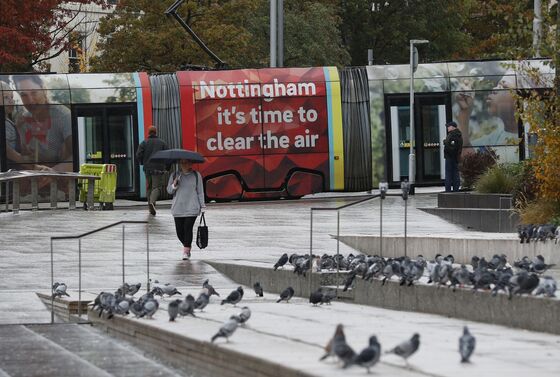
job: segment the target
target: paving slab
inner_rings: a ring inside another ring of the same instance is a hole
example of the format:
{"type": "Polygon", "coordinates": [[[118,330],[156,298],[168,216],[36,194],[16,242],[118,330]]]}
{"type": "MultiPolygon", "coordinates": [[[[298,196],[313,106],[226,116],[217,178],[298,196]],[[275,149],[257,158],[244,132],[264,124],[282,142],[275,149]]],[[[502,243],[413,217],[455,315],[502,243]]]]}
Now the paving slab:
{"type": "MultiPolygon", "coordinates": [[[[219,305],[216,299],[201,312],[196,312],[197,318],[185,317],[170,323],[166,309],[168,299],[161,301],[161,308],[152,319],[119,318],[119,322],[105,321],[106,326],[114,326],[113,331],[126,326],[129,333],[144,333],[147,340],[162,334],[173,346],[173,336],[185,337],[201,348],[211,347],[207,352],[217,348],[258,357],[271,363],[271,369],[276,364],[297,370],[303,375],[319,376],[364,375],[365,371],[360,368],[352,368],[344,371],[333,361],[322,362],[318,360],[324,353],[323,348],[331,337],[337,324],[344,323],[347,342],[358,352],[365,346],[370,335],[376,334],[385,352],[417,332],[420,334],[421,344],[419,351],[409,359],[410,367],[406,366],[403,360],[393,355],[383,355],[380,364],[373,368],[374,374],[385,376],[447,376],[452,377],[489,376],[525,376],[532,374],[543,376],[557,376],[560,355],[560,336],[513,329],[432,315],[382,309],[334,301],[332,305],[312,306],[305,298],[294,298],[288,303],[275,303],[278,295],[266,293],[263,298],[256,297],[249,287],[245,287],[245,296],[237,306],[219,305]],[[217,331],[223,322],[232,315],[238,314],[243,306],[248,306],[253,313],[246,326],[238,329],[229,342],[219,338],[212,346],[210,339],[217,331]],[[458,340],[465,324],[477,338],[476,350],[471,364],[461,364],[458,349],[458,340]]],[[[188,291],[195,296],[198,291],[188,291]]]]}

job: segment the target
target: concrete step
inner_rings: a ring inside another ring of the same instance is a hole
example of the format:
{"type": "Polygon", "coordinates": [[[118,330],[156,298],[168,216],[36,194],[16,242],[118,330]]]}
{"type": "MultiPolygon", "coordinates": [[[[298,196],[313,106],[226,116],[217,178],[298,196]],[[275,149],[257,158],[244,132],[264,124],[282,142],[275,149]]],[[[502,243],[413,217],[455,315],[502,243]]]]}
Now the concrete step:
{"type": "Polygon", "coordinates": [[[120,342],[85,325],[67,324],[56,324],[54,325],[18,325],[0,326],[0,376],[2,371],[12,377],[24,376],[29,377],[50,375],[55,376],[121,376],[125,377],[152,376],[179,376],[177,372],[145,356],[139,351],[125,343],[120,342]]]}

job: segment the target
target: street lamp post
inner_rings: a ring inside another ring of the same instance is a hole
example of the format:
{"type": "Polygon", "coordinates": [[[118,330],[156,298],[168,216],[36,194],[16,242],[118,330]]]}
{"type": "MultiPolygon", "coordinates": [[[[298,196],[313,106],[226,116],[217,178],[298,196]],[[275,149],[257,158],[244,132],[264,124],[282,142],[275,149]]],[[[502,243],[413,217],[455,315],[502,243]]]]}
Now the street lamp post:
{"type": "Polygon", "coordinates": [[[409,164],[409,174],[410,194],[414,195],[415,173],[416,169],[414,145],[415,136],[414,121],[414,73],[418,65],[418,52],[414,45],[419,44],[425,44],[430,42],[427,40],[416,40],[410,40],[410,106],[409,110],[410,114],[410,141],[409,164]]]}

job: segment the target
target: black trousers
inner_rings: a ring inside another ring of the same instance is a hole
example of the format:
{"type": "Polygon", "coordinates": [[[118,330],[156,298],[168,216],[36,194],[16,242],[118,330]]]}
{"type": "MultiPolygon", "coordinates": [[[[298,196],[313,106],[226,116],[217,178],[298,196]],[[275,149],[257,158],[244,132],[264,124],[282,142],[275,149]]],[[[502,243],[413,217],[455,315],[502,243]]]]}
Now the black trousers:
{"type": "Polygon", "coordinates": [[[177,236],[180,241],[184,247],[191,247],[192,242],[193,238],[193,227],[197,217],[193,216],[194,217],[174,217],[175,224],[177,236]]]}

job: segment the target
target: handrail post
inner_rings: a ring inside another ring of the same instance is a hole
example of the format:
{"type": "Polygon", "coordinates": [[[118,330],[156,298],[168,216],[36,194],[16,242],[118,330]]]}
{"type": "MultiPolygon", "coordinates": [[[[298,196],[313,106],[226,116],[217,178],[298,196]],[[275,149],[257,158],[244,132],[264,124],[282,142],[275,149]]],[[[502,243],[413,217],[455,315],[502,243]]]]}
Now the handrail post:
{"type": "Polygon", "coordinates": [[[405,200],[405,207],[404,226],[404,252],[406,258],[407,256],[407,216],[407,200],[405,200]]]}
{"type": "Polygon", "coordinates": [[[149,253],[149,226],[147,222],[146,225],[146,241],[147,261],[147,282],[146,286],[147,288],[147,292],[151,291],[150,290],[150,275],[149,268],[150,264],[149,253]]]}
{"type": "Polygon", "coordinates": [[[309,280],[309,294],[311,294],[312,288],[312,283],[313,263],[313,241],[312,243],[313,237],[313,208],[311,208],[310,211],[310,245],[309,256],[310,260],[309,261],[310,265],[309,280]]]}
{"type": "Polygon", "coordinates": [[[339,284],[339,269],[338,265],[339,257],[339,248],[340,240],[339,242],[340,234],[340,210],[337,210],[337,265],[336,284],[336,290],[338,294],[339,284]]]}
{"type": "Polygon", "coordinates": [[[53,247],[53,241],[51,237],[50,244],[50,253],[51,273],[51,324],[54,324],[54,296],[52,290],[53,285],[54,287],[54,268],[53,247]]]}
{"type": "Polygon", "coordinates": [[[122,283],[124,287],[125,281],[125,226],[123,223],[122,228],[122,283]]]}
{"type": "Polygon", "coordinates": [[[383,237],[382,239],[383,230],[382,221],[383,217],[382,212],[383,214],[383,200],[384,199],[380,198],[380,237],[379,235],[380,241],[380,246],[379,253],[381,258],[383,255],[383,237]]]}
{"type": "Polygon", "coordinates": [[[78,241],[78,247],[79,245],[78,252],[78,257],[79,261],[78,266],[79,270],[78,289],[78,296],[79,294],[78,301],[78,316],[80,320],[81,318],[81,290],[82,292],[81,285],[82,277],[81,266],[82,268],[81,259],[81,238],[79,238],[78,241]]]}

